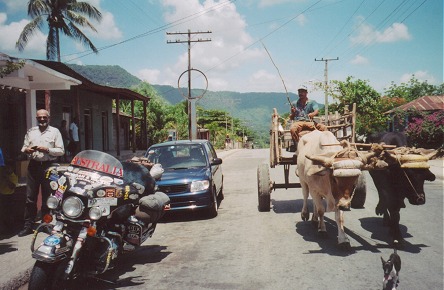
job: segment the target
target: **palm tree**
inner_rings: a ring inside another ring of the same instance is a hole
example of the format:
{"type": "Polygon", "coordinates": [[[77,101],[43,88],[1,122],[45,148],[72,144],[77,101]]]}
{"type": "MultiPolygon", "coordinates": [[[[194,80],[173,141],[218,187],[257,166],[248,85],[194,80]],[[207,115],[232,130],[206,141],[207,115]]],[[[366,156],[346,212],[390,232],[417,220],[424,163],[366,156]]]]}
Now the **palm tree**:
{"type": "Polygon", "coordinates": [[[85,2],[78,2],[75,0],[30,0],[28,4],[28,15],[33,18],[31,22],[25,26],[16,43],[16,47],[19,51],[23,51],[33,33],[38,29],[42,30],[42,28],[45,18],[48,25],[48,35],[46,43],[46,54],[47,60],[56,60],[60,63],[60,44],[59,33],[60,31],[67,36],[83,43],[96,53],[98,53],[97,49],[84,33],[80,31],[79,26],[83,27],[87,26],[97,33],[97,31],[88,20],[86,17],[99,21],[102,17],[101,13],[93,6],[85,2]]]}

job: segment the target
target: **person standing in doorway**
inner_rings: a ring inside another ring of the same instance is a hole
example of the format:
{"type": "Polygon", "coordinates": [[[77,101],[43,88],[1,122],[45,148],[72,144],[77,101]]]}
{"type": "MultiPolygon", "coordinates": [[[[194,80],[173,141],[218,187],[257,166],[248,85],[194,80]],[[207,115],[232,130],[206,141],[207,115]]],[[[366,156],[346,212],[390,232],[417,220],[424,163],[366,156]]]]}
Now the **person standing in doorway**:
{"type": "Polygon", "coordinates": [[[27,154],[31,159],[28,166],[27,176],[26,201],[24,219],[24,226],[23,230],[19,232],[18,237],[29,235],[33,232],[32,228],[37,214],[37,197],[41,186],[42,200],[42,206],[41,210],[42,216],[50,212],[45,203],[51,189],[49,187],[49,182],[45,182],[45,172],[56,159],[64,154],[63,140],[60,131],[56,128],[49,125],[49,112],[43,109],[37,111],[36,116],[38,126],[33,127],[27,131],[21,151],[27,154]]]}
{"type": "Polygon", "coordinates": [[[68,146],[70,138],[67,127],[67,122],[66,120],[62,120],[59,129],[60,132],[63,140],[63,144],[65,149],[65,153],[63,156],[59,157],[60,162],[68,162],[69,156],[68,146]]]}
{"type": "Polygon", "coordinates": [[[80,152],[79,130],[78,125],[78,118],[76,117],[75,116],[69,128],[70,142],[72,142],[72,146],[70,143],[70,147],[71,155],[74,156],[79,152],[80,152]]]}

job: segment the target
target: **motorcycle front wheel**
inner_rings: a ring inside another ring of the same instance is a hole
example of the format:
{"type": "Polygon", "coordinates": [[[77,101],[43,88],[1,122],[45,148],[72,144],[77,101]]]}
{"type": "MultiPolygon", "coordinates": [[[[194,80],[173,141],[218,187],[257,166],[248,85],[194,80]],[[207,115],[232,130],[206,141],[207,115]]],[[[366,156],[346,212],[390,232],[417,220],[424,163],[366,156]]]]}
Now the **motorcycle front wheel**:
{"type": "Polygon", "coordinates": [[[55,264],[46,263],[41,261],[36,261],[31,273],[30,277],[28,290],[36,290],[43,289],[47,290],[56,289],[63,289],[66,281],[64,281],[64,271],[67,265],[67,261],[63,261],[55,264]]]}

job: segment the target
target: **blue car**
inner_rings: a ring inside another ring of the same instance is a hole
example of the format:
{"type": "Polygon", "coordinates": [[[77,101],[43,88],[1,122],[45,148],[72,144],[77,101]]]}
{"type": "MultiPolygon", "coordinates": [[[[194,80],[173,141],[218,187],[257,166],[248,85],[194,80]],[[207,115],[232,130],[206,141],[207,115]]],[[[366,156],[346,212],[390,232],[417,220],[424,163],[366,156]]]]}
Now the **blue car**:
{"type": "Polygon", "coordinates": [[[165,193],[169,196],[171,202],[170,207],[170,211],[189,210],[206,210],[209,216],[213,217],[217,216],[220,202],[223,198],[223,186],[222,159],[218,158],[216,152],[211,143],[207,140],[179,140],[177,141],[170,141],[153,145],[147,150],[145,156],[151,162],[161,164],[164,170],[161,179],[156,181],[159,190],[165,193]]]}

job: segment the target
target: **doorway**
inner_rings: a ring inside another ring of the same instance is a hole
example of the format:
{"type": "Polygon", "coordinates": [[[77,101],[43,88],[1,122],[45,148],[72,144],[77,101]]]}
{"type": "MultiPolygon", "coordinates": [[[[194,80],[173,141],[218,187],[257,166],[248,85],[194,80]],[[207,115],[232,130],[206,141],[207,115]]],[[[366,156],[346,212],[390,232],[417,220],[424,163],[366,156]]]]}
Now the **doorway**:
{"type": "Polygon", "coordinates": [[[93,149],[93,140],[92,135],[93,137],[92,120],[92,114],[91,109],[85,109],[84,112],[84,126],[85,140],[84,144],[85,148],[86,149],[84,150],[93,149]]]}

